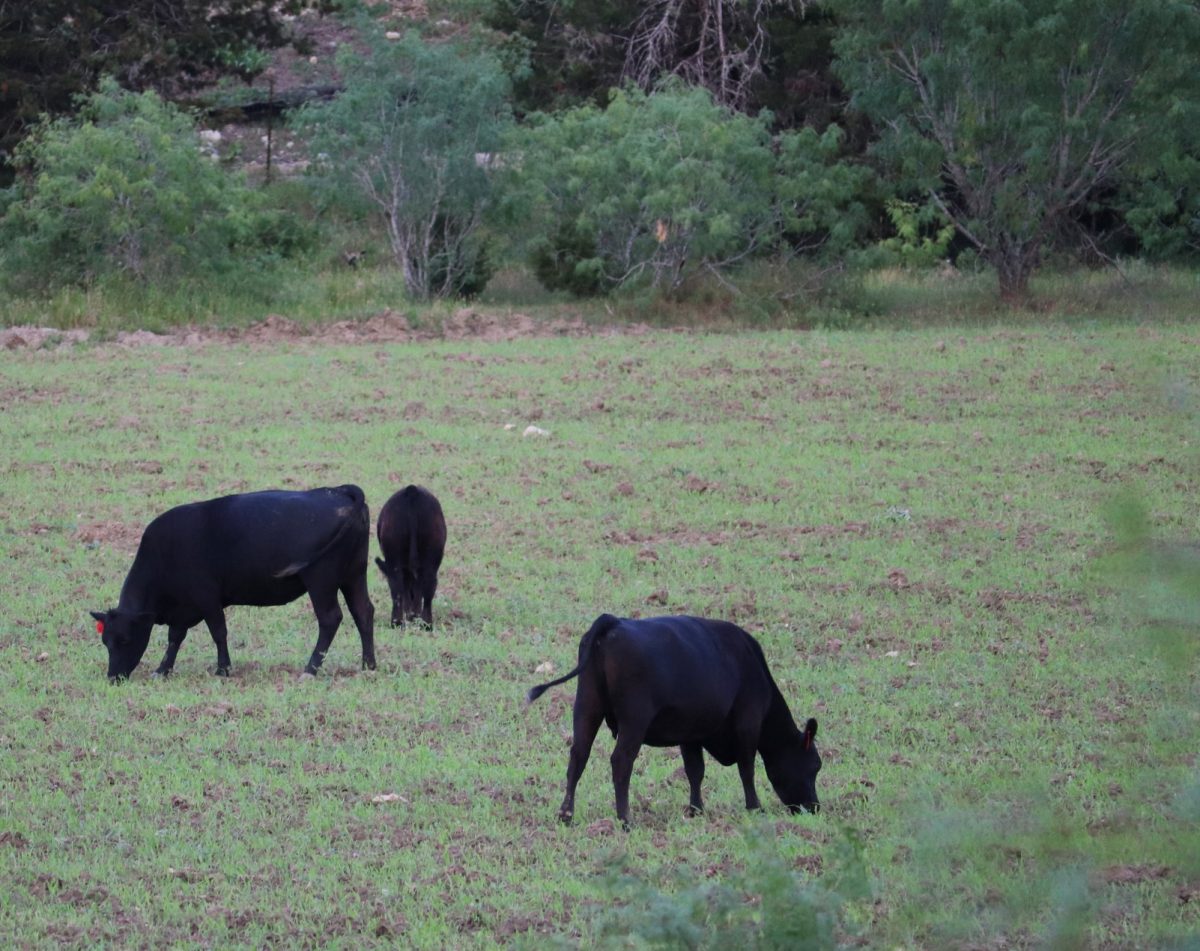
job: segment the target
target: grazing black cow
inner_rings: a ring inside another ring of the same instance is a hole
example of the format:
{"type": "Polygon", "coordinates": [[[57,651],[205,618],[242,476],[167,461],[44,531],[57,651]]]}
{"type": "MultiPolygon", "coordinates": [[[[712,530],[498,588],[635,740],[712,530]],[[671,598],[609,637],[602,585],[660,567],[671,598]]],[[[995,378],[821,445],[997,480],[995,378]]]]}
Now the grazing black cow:
{"type": "Polygon", "coordinates": [[[803,730],[798,728],[770,673],[759,643],[733,623],[683,616],[630,620],[602,614],[580,641],[578,666],[563,677],[532,688],[526,697],[530,703],[550,687],[579,675],[565,797],[558,816],[568,824],[573,817],[575,790],[601,722],[606,721],[617,742],[611,758],[617,817],[628,825],[628,789],[634,761],[641,746],[679,746],[690,788],[689,815],[702,810],[701,787],[705,750],[723,765],[737,764],[748,810],[761,808],[754,784],[755,755],[761,753],[768,778],[781,801],[793,812],[820,809],[814,781],[822,763],[815,742],[818,721],[809,718],[803,730]]]}
{"type": "Polygon", "coordinates": [[[387,580],[393,601],[391,624],[399,626],[420,616],[426,625],[433,627],[432,604],[438,581],[438,573],[443,557],[446,539],[446,524],[440,503],[432,493],[420,486],[408,485],[391,496],[380,511],[377,526],[377,535],[383,558],[377,558],[376,563],[387,580]]]}
{"type": "Polygon", "coordinates": [[[129,677],[146,651],[154,624],[168,625],[168,647],[156,675],[169,675],[189,628],[204,620],[217,647],[217,675],[229,675],[230,666],[224,608],[231,605],[284,605],[308,592],[320,628],[317,643],[305,670],[312,675],[320,667],[343,616],[336,597],[340,589],[360,634],[363,667],[375,669],[373,634],[374,609],[368,593],[366,576],[370,533],[369,511],[361,488],[352,485],[303,491],[266,491],[229,496],[177,506],[156,517],[145,529],[133,564],[124,583],[117,608],[106,612],[92,612],[109,655],[108,677],[116,679],[129,677]]]}

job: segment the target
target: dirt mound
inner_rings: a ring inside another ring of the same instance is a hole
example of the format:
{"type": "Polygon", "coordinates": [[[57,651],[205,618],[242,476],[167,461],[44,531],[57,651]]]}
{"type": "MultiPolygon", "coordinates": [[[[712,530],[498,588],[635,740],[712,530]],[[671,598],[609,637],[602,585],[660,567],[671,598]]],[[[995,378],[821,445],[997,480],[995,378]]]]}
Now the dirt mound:
{"type": "Polygon", "coordinates": [[[36,350],[46,346],[55,346],[67,343],[78,343],[86,341],[89,335],[85,330],[70,330],[66,331],[53,328],[26,326],[18,326],[0,329],[0,348],[7,350],[29,349],[36,350]]]}
{"type": "MultiPolygon", "coordinates": [[[[644,325],[592,327],[579,316],[539,319],[520,313],[497,313],[466,307],[446,317],[441,324],[416,327],[400,312],[386,310],[362,320],[342,320],[329,323],[304,324],[280,315],[272,315],[246,328],[232,329],[188,327],[164,333],[143,330],[118,332],[113,342],[120,347],[198,346],[213,343],[233,343],[270,344],[304,341],[341,344],[402,342],[436,340],[479,340],[491,342],[554,336],[582,337],[592,335],[641,335],[651,329],[644,325]]],[[[32,349],[89,341],[90,333],[85,330],[62,331],[51,328],[16,327],[0,329],[0,348],[12,350],[25,348],[32,349]]]]}

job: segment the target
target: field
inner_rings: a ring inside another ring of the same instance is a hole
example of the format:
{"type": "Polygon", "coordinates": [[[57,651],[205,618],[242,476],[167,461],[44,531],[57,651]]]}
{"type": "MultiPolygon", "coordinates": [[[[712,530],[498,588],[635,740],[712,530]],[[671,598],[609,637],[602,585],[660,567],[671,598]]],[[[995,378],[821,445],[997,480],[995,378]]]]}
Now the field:
{"type": "Polygon", "coordinates": [[[0,464],[3,468],[0,654],[0,940],[4,946],[401,947],[579,946],[902,947],[1194,947],[1200,928],[1200,800],[1195,650],[1167,651],[1192,608],[1170,600],[1169,578],[1115,570],[1121,532],[1138,519],[1161,545],[1188,545],[1197,535],[1197,327],[1078,322],[892,332],[647,333],[362,343],[215,341],[165,347],[92,344],[0,353],[0,464]],[[144,525],[167,506],[234,491],[359,483],[373,508],[410,481],[440,496],[451,532],[432,631],[390,629],[383,578],[372,570],[379,671],[359,672],[357,636],[347,615],[319,678],[299,676],[317,635],[308,604],[229,611],[232,678],[214,678],[215,650],[204,627],[192,630],[170,680],[148,677],[166,644],[162,628],[130,682],[110,687],[89,611],[114,606],[144,525]],[[632,831],[614,829],[606,732],[579,787],[575,825],[555,822],[568,753],[572,683],[525,707],[524,690],[572,667],[579,637],[603,611],[626,615],[689,613],[732,619],[757,636],[795,715],[820,719],[822,813],[789,817],[758,770],[763,814],[746,815],[736,771],[708,764],[705,816],[686,819],[687,787],[676,750],[643,750],[632,781],[632,831]]]}

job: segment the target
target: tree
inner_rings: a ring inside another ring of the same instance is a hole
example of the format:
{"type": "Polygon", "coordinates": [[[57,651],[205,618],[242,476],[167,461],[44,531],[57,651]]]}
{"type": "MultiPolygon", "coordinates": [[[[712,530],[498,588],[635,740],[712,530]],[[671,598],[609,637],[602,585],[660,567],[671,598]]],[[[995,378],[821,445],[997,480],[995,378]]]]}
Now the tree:
{"type": "Polygon", "coordinates": [[[388,40],[375,32],[369,58],[350,53],[341,60],[346,90],[332,102],[306,105],[297,115],[297,124],[309,132],[320,175],[337,187],[348,186],[367,201],[383,222],[396,264],[402,269],[407,290],[418,298],[453,295],[478,285],[485,250],[480,239],[482,218],[491,198],[489,159],[511,121],[508,80],[494,56],[453,43],[431,43],[411,32],[399,40],[388,40]]]}
{"type": "Polygon", "coordinates": [[[846,211],[849,169],[836,164],[837,129],[820,136],[810,130],[774,141],[769,131],[770,115],[750,117],[719,106],[706,90],[676,84],[649,95],[634,87],[614,92],[607,109],[585,106],[537,119],[515,136],[510,151],[521,159],[507,168],[506,194],[511,220],[524,223],[535,267],[544,284],[593,294],[640,281],[673,293],[698,271],[720,273],[755,254],[775,250],[786,229],[805,234],[830,233],[846,211]]]}
{"type": "Polygon", "coordinates": [[[1146,156],[1131,169],[1118,198],[1125,222],[1136,236],[1142,253],[1150,259],[1195,259],[1200,252],[1200,98],[1188,106],[1180,102],[1173,109],[1172,123],[1187,137],[1181,148],[1165,150],[1156,155],[1146,156]]]}
{"type": "Polygon", "coordinates": [[[841,26],[835,43],[838,70],[852,93],[852,102],[886,130],[879,152],[925,193],[997,273],[1002,296],[1012,299],[1026,296],[1029,279],[1058,235],[1070,226],[1100,189],[1115,186],[1137,157],[1171,149],[1176,133],[1171,116],[1196,97],[1195,63],[1200,49],[1200,10],[1191,0],[972,0],[839,0],[835,7],[841,26]]]}
{"type": "Polygon", "coordinates": [[[775,8],[797,9],[802,16],[806,0],[652,0],[640,5],[626,51],[624,76],[648,91],[666,76],[675,76],[690,84],[708,89],[719,104],[742,110],[750,102],[752,88],[762,74],[769,43],[767,20],[775,8]]]}
{"type": "Polygon", "coordinates": [[[791,128],[806,123],[821,129],[840,118],[843,97],[830,73],[832,18],[815,0],[653,0],[649,3],[626,0],[493,0],[487,25],[508,38],[508,45],[528,70],[513,84],[521,109],[546,111],[606,100],[609,90],[631,82],[648,92],[672,76],[709,90],[718,103],[753,113],[769,107],[778,126],[791,128]]]}
{"type": "Polygon", "coordinates": [[[7,208],[0,222],[0,244],[5,282],[21,291],[42,291],[69,284],[88,285],[112,275],[138,282],[170,281],[188,275],[233,267],[261,250],[268,231],[299,232],[267,210],[265,220],[258,216],[263,203],[255,192],[203,155],[192,119],[151,92],[136,94],[124,90],[108,77],[93,94],[79,99],[77,115],[44,121],[18,146],[14,159],[24,173],[7,193],[7,208]]]}
{"type": "Polygon", "coordinates": [[[288,41],[284,15],[311,4],[310,0],[291,0],[281,3],[257,0],[0,0],[0,173],[10,164],[12,150],[30,125],[46,114],[53,116],[70,112],[78,95],[93,90],[102,75],[113,76],[122,87],[137,91],[151,89],[167,97],[210,81],[215,76],[233,74],[246,78],[263,65],[262,58],[246,55],[253,50],[275,48],[288,41]]]}

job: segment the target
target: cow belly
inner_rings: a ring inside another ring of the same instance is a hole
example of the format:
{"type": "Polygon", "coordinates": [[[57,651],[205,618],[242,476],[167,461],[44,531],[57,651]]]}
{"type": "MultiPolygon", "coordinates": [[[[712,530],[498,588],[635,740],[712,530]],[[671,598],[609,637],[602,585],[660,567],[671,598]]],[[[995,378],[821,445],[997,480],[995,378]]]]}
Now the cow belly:
{"type": "Polygon", "coordinates": [[[241,584],[228,587],[224,593],[223,601],[227,605],[270,606],[283,605],[295,600],[305,593],[306,587],[297,575],[280,579],[261,579],[252,584],[241,584]]]}
{"type": "Polygon", "coordinates": [[[688,743],[704,743],[721,730],[721,720],[689,711],[669,708],[658,713],[649,725],[643,741],[646,745],[668,747],[688,743]]]}

